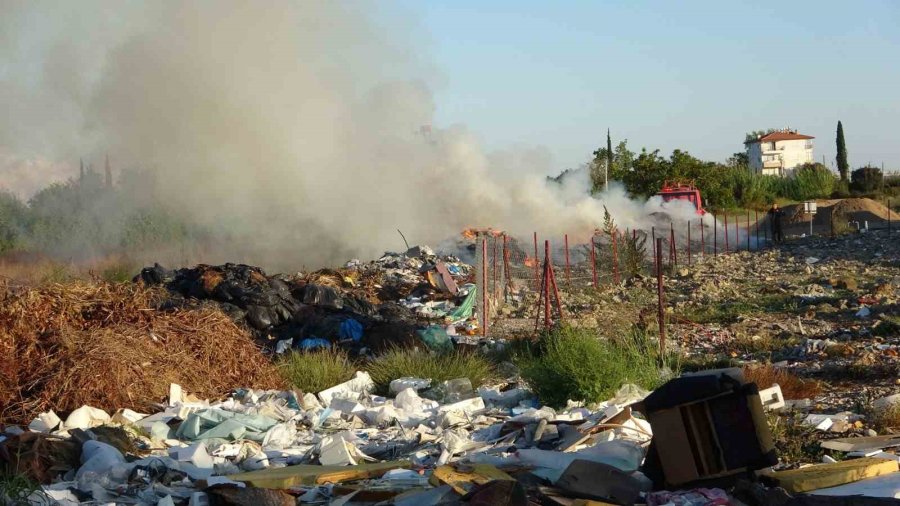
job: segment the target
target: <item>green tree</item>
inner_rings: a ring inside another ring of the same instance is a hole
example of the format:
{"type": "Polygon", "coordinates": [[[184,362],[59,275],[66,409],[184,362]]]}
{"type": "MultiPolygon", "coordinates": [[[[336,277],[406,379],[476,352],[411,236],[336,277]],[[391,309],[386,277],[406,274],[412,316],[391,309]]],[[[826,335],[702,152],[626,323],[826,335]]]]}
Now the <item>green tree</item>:
{"type": "Polygon", "coordinates": [[[607,151],[606,155],[607,161],[607,167],[608,171],[612,171],[613,167],[613,156],[612,145],[611,140],[610,131],[608,128],[607,137],[607,151]]]}
{"type": "Polygon", "coordinates": [[[882,172],[879,168],[873,167],[863,167],[852,171],[850,188],[856,192],[869,193],[877,190],[882,187],[883,176],[882,172]]]}
{"type": "Polygon", "coordinates": [[[848,159],[843,129],[841,121],[838,120],[836,138],[836,148],[837,150],[836,161],[841,181],[847,181],[849,169],[848,159]]]}
{"type": "Polygon", "coordinates": [[[834,175],[827,167],[820,163],[806,163],[796,168],[793,177],[785,182],[785,187],[782,193],[783,196],[796,200],[807,200],[826,197],[830,196],[835,187],[836,179],[834,175]]]}

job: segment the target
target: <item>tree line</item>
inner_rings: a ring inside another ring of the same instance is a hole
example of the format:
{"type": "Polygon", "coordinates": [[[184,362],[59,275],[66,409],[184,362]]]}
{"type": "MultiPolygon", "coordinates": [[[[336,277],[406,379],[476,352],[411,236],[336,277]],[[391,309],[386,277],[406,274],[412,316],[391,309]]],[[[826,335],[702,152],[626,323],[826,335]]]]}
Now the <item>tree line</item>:
{"type": "MultiPolygon", "coordinates": [[[[632,196],[646,198],[656,194],[667,180],[692,180],[701,191],[706,207],[715,209],[752,208],[763,209],[778,200],[800,201],[821,198],[842,198],[854,195],[878,196],[884,194],[900,193],[900,181],[886,179],[880,168],[864,166],[850,172],[842,126],[839,121],[836,135],[838,176],[821,163],[807,163],[798,167],[791,177],[764,176],[751,170],[746,152],[736,153],[724,163],[705,161],[693,156],[686,150],[676,149],[668,156],[662,155],[658,149],[652,150],[643,147],[639,153],[629,150],[627,139],[620,141],[613,149],[608,132],[606,145],[597,149],[588,165],[593,193],[604,190],[607,180],[620,182],[632,196]]],[[[768,132],[761,131],[747,134],[749,139],[768,132]]],[[[557,180],[565,174],[550,179],[557,180]]]]}

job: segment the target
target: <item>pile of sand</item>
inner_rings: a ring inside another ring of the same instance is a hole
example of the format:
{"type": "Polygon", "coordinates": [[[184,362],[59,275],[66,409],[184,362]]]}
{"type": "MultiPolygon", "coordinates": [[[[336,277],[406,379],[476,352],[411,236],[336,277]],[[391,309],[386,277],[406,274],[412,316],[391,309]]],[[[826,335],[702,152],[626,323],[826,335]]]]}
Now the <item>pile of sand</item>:
{"type": "Polygon", "coordinates": [[[38,413],[52,409],[62,414],[86,404],[112,412],[125,407],[137,410],[151,410],[154,404],[166,399],[170,382],[181,384],[185,390],[204,398],[216,398],[237,387],[284,388],[284,381],[268,358],[262,354],[249,333],[216,308],[157,310],[158,303],[165,294],[133,284],[81,283],[15,289],[0,285],[0,421],[25,424],[38,413]]]}
{"type": "MultiPolygon", "coordinates": [[[[813,224],[817,227],[825,227],[830,226],[832,216],[843,221],[857,221],[861,223],[868,221],[870,226],[888,221],[889,209],[880,203],[868,198],[847,198],[845,199],[817,200],[817,211],[813,224]]],[[[786,225],[809,224],[809,215],[805,214],[803,204],[795,204],[784,207],[786,225]]],[[[890,213],[891,221],[900,219],[897,213],[890,213]]]]}

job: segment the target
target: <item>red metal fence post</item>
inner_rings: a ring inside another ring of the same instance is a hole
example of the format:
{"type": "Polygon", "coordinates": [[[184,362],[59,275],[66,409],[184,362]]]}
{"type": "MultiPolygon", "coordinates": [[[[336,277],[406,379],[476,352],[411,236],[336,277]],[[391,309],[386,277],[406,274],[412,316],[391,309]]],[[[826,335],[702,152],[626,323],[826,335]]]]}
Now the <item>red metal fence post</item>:
{"type": "Polygon", "coordinates": [[[551,269],[550,262],[551,262],[549,246],[549,240],[545,240],[544,278],[544,292],[545,314],[545,328],[549,331],[551,326],[550,319],[550,288],[551,276],[550,278],[551,269]]]}
{"type": "Polygon", "coordinates": [[[612,250],[613,272],[613,276],[614,284],[618,285],[620,281],[619,276],[618,256],[617,251],[617,238],[618,232],[615,228],[612,232],[612,250]]]}
{"type": "Polygon", "coordinates": [[[670,263],[672,264],[673,268],[677,269],[677,245],[674,230],[674,222],[670,222],[670,263]]]}
{"type": "Polygon", "coordinates": [[[717,257],[717,250],[718,246],[717,237],[717,227],[718,223],[716,219],[715,215],[713,215],[714,225],[713,223],[714,237],[714,243],[713,241],[714,249],[714,257],[717,257]]]}
{"type": "Polygon", "coordinates": [[[666,345],[665,310],[664,287],[662,270],[661,265],[661,254],[662,238],[657,239],[657,264],[661,266],[657,270],[658,309],[658,322],[659,328],[660,350],[661,355],[664,355],[666,345]]]}
{"type": "Polygon", "coordinates": [[[567,284],[570,284],[570,264],[569,255],[568,236],[566,233],[564,236],[564,241],[566,268],[566,278],[567,284]]]}
{"type": "Polygon", "coordinates": [[[687,264],[689,268],[691,265],[691,222],[689,219],[687,222],[687,264]]]}
{"type": "Polygon", "coordinates": [[[497,285],[498,281],[497,276],[498,272],[497,267],[497,237],[492,235],[492,289],[493,296],[497,298],[498,291],[498,287],[497,285]]]}
{"type": "Polygon", "coordinates": [[[758,210],[754,209],[755,232],[755,233],[757,248],[758,250],[759,248],[759,223],[758,210]]]}
{"type": "Polygon", "coordinates": [[[729,248],[728,235],[728,216],[726,211],[724,218],[724,253],[728,253],[729,248]]]}
{"type": "Polygon", "coordinates": [[[703,218],[702,215],[699,220],[701,245],[701,258],[705,258],[705,234],[703,218]]]}
{"type": "Polygon", "coordinates": [[[489,315],[487,291],[487,241],[486,237],[482,237],[482,287],[483,285],[482,294],[483,322],[482,335],[487,336],[489,325],[489,315]]]}
{"type": "Polygon", "coordinates": [[[747,251],[749,252],[751,248],[750,242],[751,228],[750,213],[748,209],[747,216],[747,228],[746,232],[747,236],[747,251]]]}
{"type": "Polygon", "coordinates": [[[658,271],[659,269],[657,261],[657,245],[655,233],[655,227],[651,227],[651,237],[652,253],[654,261],[654,271],[658,271]]]}
{"type": "Polygon", "coordinates": [[[590,241],[590,256],[592,271],[593,285],[596,290],[598,287],[598,280],[596,260],[596,254],[595,252],[596,248],[595,243],[594,236],[591,236],[590,241]]]}
{"type": "Polygon", "coordinates": [[[537,240],[537,234],[535,231],[533,236],[534,242],[534,262],[535,280],[535,284],[536,288],[540,288],[539,271],[538,249],[537,240]]]}

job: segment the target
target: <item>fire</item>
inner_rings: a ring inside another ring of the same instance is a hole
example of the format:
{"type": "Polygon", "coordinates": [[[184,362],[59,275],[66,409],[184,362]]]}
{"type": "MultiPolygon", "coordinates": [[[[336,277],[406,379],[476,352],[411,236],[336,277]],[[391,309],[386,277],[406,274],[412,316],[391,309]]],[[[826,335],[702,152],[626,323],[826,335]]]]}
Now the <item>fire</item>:
{"type": "Polygon", "coordinates": [[[527,267],[534,267],[538,266],[539,263],[537,258],[533,257],[526,256],[525,260],[524,261],[524,265],[527,267]]]}
{"type": "Polygon", "coordinates": [[[471,240],[475,239],[478,235],[488,235],[494,237],[498,237],[503,236],[506,232],[499,230],[495,230],[491,227],[485,228],[477,228],[472,227],[462,230],[462,236],[466,239],[471,240]]]}

